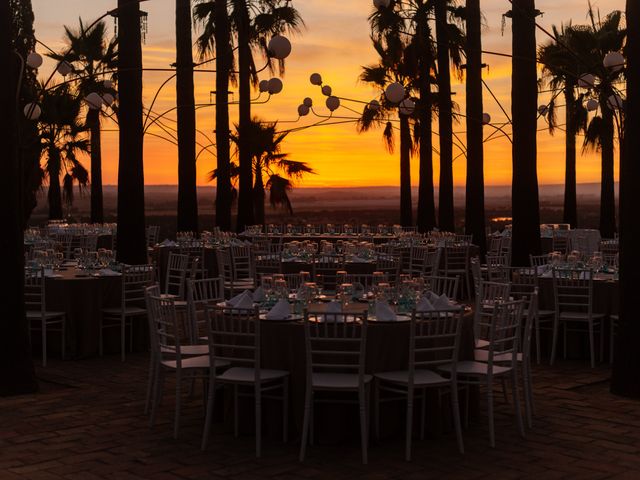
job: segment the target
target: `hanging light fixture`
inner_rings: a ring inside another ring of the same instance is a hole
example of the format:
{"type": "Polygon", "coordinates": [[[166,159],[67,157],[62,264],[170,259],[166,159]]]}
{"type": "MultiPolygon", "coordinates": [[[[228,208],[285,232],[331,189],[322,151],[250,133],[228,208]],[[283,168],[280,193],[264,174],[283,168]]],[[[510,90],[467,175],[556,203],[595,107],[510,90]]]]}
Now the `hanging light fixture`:
{"type": "Polygon", "coordinates": [[[276,77],[272,78],[268,81],[268,90],[269,94],[273,95],[277,94],[281,92],[283,88],[283,83],[279,78],[276,77]]]}
{"type": "Polygon", "coordinates": [[[373,111],[377,111],[379,110],[381,106],[379,101],[374,99],[368,103],[366,108],[373,111]]]}
{"type": "Polygon", "coordinates": [[[285,37],[281,35],[274,35],[269,42],[267,48],[269,55],[279,60],[282,60],[286,58],[290,55],[292,48],[290,41],[285,37]]]}
{"type": "Polygon", "coordinates": [[[115,100],[115,98],[112,94],[108,93],[105,93],[102,97],[103,102],[108,106],[111,106],[115,100]]]}
{"type": "Polygon", "coordinates": [[[385,90],[385,96],[389,102],[396,104],[400,103],[404,99],[405,95],[405,89],[403,85],[398,82],[394,82],[387,86],[385,90]]]}
{"type": "Polygon", "coordinates": [[[267,80],[261,80],[258,85],[260,93],[261,92],[268,92],[269,88],[269,81],[267,80]]]}
{"type": "Polygon", "coordinates": [[[615,110],[622,110],[624,107],[624,101],[622,97],[618,94],[611,94],[607,99],[607,104],[610,109],[615,110]]]}
{"type": "Polygon", "coordinates": [[[332,89],[329,85],[326,85],[322,86],[321,90],[324,95],[328,97],[332,95],[332,89]]]}
{"type": "Polygon", "coordinates": [[[326,100],[325,104],[328,109],[332,112],[339,108],[340,104],[340,99],[334,96],[329,96],[326,100]]]}
{"type": "Polygon", "coordinates": [[[412,115],[415,110],[415,103],[412,99],[408,98],[406,98],[400,103],[399,110],[400,114],[407,116],[408,116],[412,115]]]}
{"type": "Polygon", "coordinates": [[[301,117],[308,115],[310,110],[309,106],[305,105],[306,104],[301,104],[300,106],[299,104],[297,111],[298,111],[298,115],[301,117]]]}
{"type": "Polygon", "coordinates": [[[29,53],[26,60],[26,64],[31,68],[35,69],[39,68],[42,64],[43,62],[43,58],[39,53],[35,52],[30,52],[32,53],[29,53]]]}
{"type": "Polygon", "coordinates": [[[313,103],[312,99],[309,97],[305,97],[303,101],[303,105],[304,105],[310,108],[311,106],[312,108],[313,103]]]}
{"type": "Polygon", "coordinates": [[[70,74],[73,70],[73,67],[69,62],[65,61],[61,61],[57,66],[56,70],[61,76],[65,77],[70,74]]]}
{"type": "Polygon", "coordinates": [[[88,104],[89,108],[93,110],[97,110],[101,108],[103,103],[103,99],[98,93],[94,92],[92,92],[87,95],[84,99],[84,101],[88,104]]]}
{"type": "Polygon", "coordinates": [[[578,85],[579,87],[587,89],[592,88],[595,86],[595,76],[592,74],[588,73],[581,75],[578,79],[578,85]]]}
{"type": "Polygon", "coordinates": [[[604,67],[612,71],[612,72],[616,72],[620,70],[624,67],[625,59],[621,52],[616,51],[612,51],[607,53],[603,59],[603,63],[604,67]]]}
{"type": "Polygon", "coordinates": [[[482,123],[485,125],[487,125],[491,123],[491,118],[490,114],[485,112],[482,117],[482,123]]]}
{"type": "Polygon", "coordinates": [[[549,111],[549,109],[548,105],[540,105],[538,108],[538,113],[543,116],[546,116],[549,111]]]}
{"type": "Polygon", "coordinates": [[[322,78],[320,74],[318,73],[314,73],[310,75],[310,83],[314,85],[322,85],[322,78]]]}
{"type": "Polygon", "coordinates": [[[597,110],[599,106],[599,102],[595,99],[589,99],[586,103],[586,107],[587,111],[593,111],[597,110]]]}
{"type": "Polygon", "coordinates": [[[373,4],[375,8],[379,9],[388,8],[390,5],[391,4],[391,0],[373,0],[373,4]]]}
{"type": "Polygon", "coordinates": [[[30,120],[38,120],[42,113],[41,107],[36,103],[32,102],[25,105],[23,112],[26,118],[30,120]]]}

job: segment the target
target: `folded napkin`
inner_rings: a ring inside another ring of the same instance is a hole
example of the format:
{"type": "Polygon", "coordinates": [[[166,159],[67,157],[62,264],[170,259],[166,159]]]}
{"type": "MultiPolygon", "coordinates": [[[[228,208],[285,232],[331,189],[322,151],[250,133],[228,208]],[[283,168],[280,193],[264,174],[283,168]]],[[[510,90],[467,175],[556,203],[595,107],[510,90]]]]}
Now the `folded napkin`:
{"type": "Polygon", "coordinates": [[[435,310],[433,305],[427,296],[423,296],[420,300],[416,305],[416,311],[419,312],[429,312],[435,310]]]}
{"type": "Polygon", "coordinates": [[[340,302],[333,300],[327,304],[326,311],[326,313],[340,313],[342,310],[342,306],[340,302]]]}
{"type": "Polygon", "coordinates": [[[273,320],[278,320],[287,319],[291,313],[291,309],[290,305],[286,299],[280,299],[274,306],[266,315],[266,319],[273,320]]]}
{"type": "Polygon", "coordinates": [[[448,309],[452,307],[452,305],[446,294],[442,294],[433,304],[434,308],[438,310],[448,309]]]}
{"type": "Polygon", "coordinates": [[[253,296],[249,290],[245,290],[245,291],[227,301],[227,305],[238,308],[249,309],[253,307],[253,296]]]}
{"type": "Polygon", "coordinates": [[[169,247],[173,247],[177,246],[177,243],[171,240],[167,239],[164,239],[160,244],[160,246],[169,247]]]}
{"type": "Polygon", "coordinates": [[[108,268],[104,268],[99,270],[98,273],[99,276],[119,276],[122,275],[118,272],[113,271],[113,270],[108,268]]]}
{"type": "Polygon", "coordinates": [[[253,293],[252,297],[254,302],[261,302],[265,300],[265,294],[263,289],[260,285],[259,287],[257,287],[253,293]]]}
{"type": "Polygon", "coordinates": [[[397,320],[397,316],[388,303],[389,302],[377,300],[375,303],[375,311],[376,317],[378,321],[393,321],[397,320]]]}

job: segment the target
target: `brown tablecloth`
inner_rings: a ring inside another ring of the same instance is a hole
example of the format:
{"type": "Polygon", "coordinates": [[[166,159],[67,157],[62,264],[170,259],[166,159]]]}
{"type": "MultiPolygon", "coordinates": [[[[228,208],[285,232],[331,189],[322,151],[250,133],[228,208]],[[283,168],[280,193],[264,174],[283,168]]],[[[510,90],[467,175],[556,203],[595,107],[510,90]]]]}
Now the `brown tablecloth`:
{"type": "MultiPolygon", "coordinates": [[[[594,278],[593,285],[593,312],[608,315],[615,315],[619,313],[619,285],[617,281],[594,278]]],[[[540,277],[539,280],[539,300],[540,308],[544,310],[553,310],[555,307],[554,303],[553,278],[540,277]]]]}

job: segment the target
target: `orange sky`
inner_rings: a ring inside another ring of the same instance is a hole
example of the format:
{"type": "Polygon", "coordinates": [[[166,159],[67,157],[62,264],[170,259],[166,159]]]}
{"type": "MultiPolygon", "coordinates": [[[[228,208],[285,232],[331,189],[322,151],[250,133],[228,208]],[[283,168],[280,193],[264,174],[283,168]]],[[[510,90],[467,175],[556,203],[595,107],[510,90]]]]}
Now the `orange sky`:
{"type": "MultiPolygon", "coordinates": [[[[317,114],[326,115],[325,98],[308,80],[310,73],[319,72],[336,95],[366,101],[375,97],[375,91],[357,82],[361,66],[375,61],[375,54],[370,44],[367,17],[372,9],[370,0],[293,0],[306,24],[306,29],[292,40],[294,50],[288,59],[283,92],[271,98],[268,103],[254,106],[253,113],[265,120],[280,120],[283,128],[302,126],[320,120],[310,116],[297,123],[285,123],[297,119],[296,107],[305,96],[312,96],[317,114]]],[[[374,186],[399,184],[398,155],[387,153],[383,146],[380,130],[358,135],[353,124],[318,127],[290,134],[283,147],[292,159],[307,161],[317,173],[306,178],[299,186],[374,186]]],[[[63,24],[77,26],[78,15],[89,22],[116,6],[116,0],[32,0],[36,17],[36,36],[55,50],[62,47],[63,24]]],[[[175,61],[173,0],[150,0],[142,5],[149,14],[149,30],[143,50],[143,66],[165,68],[175,61]]],[[[177,153],[174,144],[152,136],[145,136],[145,181],[149,184],[175,184],[177,180],[177,153]]],[[[552,137],[545,130],[538,135],[538,170],[540,183],[562,183],[564,176],[564,138],[560,130],[552,137]]],[[[507,0],[483,0],[482,6],[486,24],[483,34],[483,46],[487,50],[509,53],[511,48],[509,23],[501,36],[501,15],[510,8],[507,0]]],[[[511,179],[511,145],[505,138],[485,143],[485,180],[490,185],[508,184],[511,179]]],[[[546,27],[571,20],[575,24],[586,23],[587,0],[537,0],[536,5],[545,15],[538,20],[546,27]]],[[[484,78],[508,112],[510,101],[510,60],[502,57],[485,56],[484,61],[490,66],[484,78]]],[[[115,184],[117,179],[117,132],[106,122],[103,138],[103,180],[105,184],[115,184]]],[[[600,177],[599,157],[588,153],[578,159],[578,182],[598,182],[600,177]]],[[[214,108],[202,108],[198,113],[199,144],[206,145],[213,139],[214,108]]],[[[196,77],[196,103],[209,103],[215,80],[213,73],[198,73],[196,77]]],[[[169,73],[144,72],[144,101],[147,106],[169,73]]],[[[175,82],[170,82],[163,90],[154,108],[158,113],[175,106],[175,82]]],[[[206,151],[198,159],[198,184],[207,185],[206,174],[215,167],[215,157],[206,151]]],[[[495,123],[507,121],[486,90],[483,104],[495,123]]],[[[604,14],[614,9],[624,9],[624,0],[595,0],[591,3],[604,14]]],[[[454,162],[455,183],[463,186],[465,175],[464,156],[454,162]]],[[[454,80],[455,99],[464,113],[464,85],[454,80]]],[[[412,183],[418,184],[418,158],[412,160],[412,183]]],[[[48,61],[41,70],[41,75],[47,74],[53,66],[48,61]]],[[[465,132],[464,122],[454,126],[454,131],[465,132]]],[[[438,155],[434,154],[435,179],[438,174],[438,155]]],[[[351,112],[341,109],[335,115],[354,116],[351,112]]],[[[542,32],[538,32],[538,43],[548,41],[542,32]]],[[[237,108],[231,107],[231,119],[236,122],[237,108]]],[[[549,95],[541,95],[539,103],[546,103],[549,95]]],[[[166,135],[158,128],[152,127],[151,132],[166,135]]],[[[346,104],[360,111],[361,104],[346,104]]],[[[113,33],[113,23],[108,18],[109,31],[113,33]]],[[[557,118],[562,119],[565,114],[559,109],[557,118]]],[[[545,121],[540,119],[539,128],[545,128],[545,121]]],[[[437,149],[437,136],[433,143],[437,149]]]]}

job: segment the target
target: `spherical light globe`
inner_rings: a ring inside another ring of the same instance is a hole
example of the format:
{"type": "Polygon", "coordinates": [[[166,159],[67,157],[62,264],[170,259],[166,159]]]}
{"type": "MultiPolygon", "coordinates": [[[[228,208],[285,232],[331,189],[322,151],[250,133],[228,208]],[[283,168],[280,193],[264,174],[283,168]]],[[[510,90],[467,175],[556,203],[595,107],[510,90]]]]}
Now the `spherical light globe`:
{"type": "Polygon", "coordinates": [[[491,117],[489,113],[483,113],[482,119],[482,123],[485,125],[486,125],[490,124],[491,120],[491,117]]]}
{"type": "Polygon", "coordinates": [[[109,79],[105,79],[103,82],[103,84],[104,88],[108,89],[112,89],[113,87],[113,81],[109,79]]]}
{"type": "Polygon", "coordinates": [[[310,97],[306,97],[303,101],[303,105],[304,105],[310,108],[311,106],[312,108],[313,103],[312,99],[310,97]]]}
{"type": "Polygon", "coordinates": [[[373,0],[373,4],[375,8],[380,9],[389,7],[391,3],[391,0],[373,0]]]}
{"type": "Polygon", "coordinates": [[[340,104],[340,99],[334,96],[329,96],[326,100],[325,104],[328,109],[332,112],[339,108],[340,104]]]}
{"type": "Polygon", "coordinates": [[[268,82],[268,91],[272,96],[281,92],[283,88],[283,84],[281,80],[279,78],[273,77],[275,78],[271,78],[268,82]]]}
{"type": "Polygon", "coordinates": [[[546,105],[540,105],[538,108],[538,113],[543,116],[546,116],[549,110],[549,107],[546,105]]]}
{"type": "Polygon", "coordinates": [[[407,116],[408,116],[412,115],[415,110],[415,103],[412,99],[408,98],[406,98],[400,103],[399,110],[400,114],[407,116]]]}
{"type": "Polygon", "coordinates": [[[592,74],[587,73],[579,77],[578,81],[578,85],[579,87],[588,89],[589,88],[593,88],[595,84],[595,76],[592,74]]]}
{"type": "Polygon", "coordinates": [[[102,98],[98,93],[94,92],[92,92],[87,95],[84,99],[84,100],[88,105],[90,109],[96,110],[101,108],[103,103],[103,99],[102,98]]]}
{"type": "Polygon", "coordinates": [[[111,106],[113,103],[115,99],[113,95],[109,93],[105,93],[102,97],[103,100],[106,105],[111,106]]]}
{"type": "Polygon", "coordinates": [[[42,111],[40,106],[36,103],[30,103],[26,104],[23,110],[25,117],[30,120],[38,120],[41,115],[42,111]]]}
{"type": "Polygon", "coordinates": [[[65,77],[73,71],[73,67],[69,62],[63,61],[58,64],[57,69],[56,69],[58,73],[64,77],[65,77]]]}
{"type": "Polygon", "coordinates": [[[405,90],[402,84],[398,83],[399,82],[395,82],[387,86],[385,90],[385,95],[388,101],[395,104],[400,103],[404,98],[405,94],[405,90]]]}
{"type": "Polygon", "coordinates": [[[281,35],[277,35],[272,37],[268,44],[268,51],[271,56],[279,60],[282,60],[288,57],[292,50],[292,46],[289,40],[285,37],[281,35]]]}
{"type": "Polygon", "coordinates": [[[607,105],[608,105],[610,109],[615,110],[622,109],[624,105],[624,101],[620,95],[616,94],[611,94],[607,99],[607,105]]]}
{"type": "Polygon", "coordinates": [[[606,54],[604,58],[603,63],[604,67],[611,70],[615,72],[621,70],[625,63],[625,59],[621,52],[614,51],[606,54]]]}
{"type": "Polygon", "coordinates": [[[373,111],[377,111],[379,110],[381,106],[378,100],[372,100],[367,106],[368,109],[373,111]]]}
{"type": "Polygon", "coordinates": [[[26,60],[26,64],[31,68],[38,68],[42,65],[43,61],[43,57],[39,54],[36,52],[32,52],[30,53],[29,53],[26,60]]]}
{"type": "Polygon", "coordinates": [[[301,117],[308,115],[310,110],[309,106],[305,105],[306,104],[301,104],[300,106],[299,104],[297,111],[298,111],[298,115],[301,117]]]}
{"type": "Polygon", "coordinates": [[[314,85],[318,85],[318,86],[322,84],[322,78],[320,74],[318,73],[314,73],[310,75],[310,83],[314,85]]]}
{"type": "Polygon", "coordinates": [[[261,80],[259,83],[259,91],[262,92],[267,92],[269,89],[269,81],[267,80],[261,80]]]}
{"type": "Polygon", "coordinates": [[[597,100],[593,99],[589,99],[586,103],[586,107],[587,111],[593,111],[597,110],[599,106],[599,102],[597,100]]]}
{"type": "Polygon", "coordinates": [[[332,95],[332,88],[328,85],[324,85],[321,90],[324,95],[329,97],[330,96],[332,95]]]}

